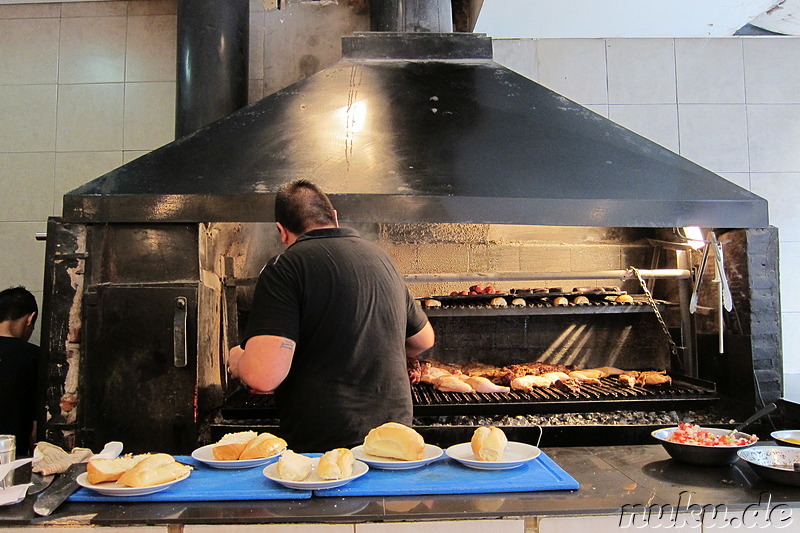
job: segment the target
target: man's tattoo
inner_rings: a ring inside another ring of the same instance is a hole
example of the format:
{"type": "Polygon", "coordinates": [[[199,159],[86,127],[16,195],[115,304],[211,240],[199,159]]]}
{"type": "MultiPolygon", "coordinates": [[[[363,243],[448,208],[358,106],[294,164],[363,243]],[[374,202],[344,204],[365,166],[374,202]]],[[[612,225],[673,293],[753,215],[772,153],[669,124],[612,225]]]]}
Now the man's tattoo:
{"type": "Polygon", "coordinates": [[[280,348],[286,349],[293,350],[295,346],[295,342],[290,340],[285,340],[281,342],[280,348]]]}

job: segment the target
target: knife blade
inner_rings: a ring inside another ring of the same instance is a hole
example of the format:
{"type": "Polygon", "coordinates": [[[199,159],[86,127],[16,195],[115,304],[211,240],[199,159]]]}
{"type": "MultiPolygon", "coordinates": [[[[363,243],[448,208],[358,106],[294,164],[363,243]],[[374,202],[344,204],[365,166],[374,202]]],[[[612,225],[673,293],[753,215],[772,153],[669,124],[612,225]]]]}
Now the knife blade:
{"type": "Polygon", "coordinates": [[[47,488],[51,483],[56,475],[42,475],[38,473],[32,473],[30,480],[31,485],[28,489],[26,494],[31,495],[37,494],[47,488]]]}
{"type": "MultiPolygon", "coordinates": [[[[86,472],[86,462],[72,464],[66,471],[62,474],[43,492],[38,497],[32,508],[35,513],[42,516],[48,516],[73,493],[77,490],[79,486],[77,480],[79,475],[86,472]]],[[[92,456],[90,459],[101,458],[116,458],[121,452],[123,446],[121,442],[114,441],[106,444],[102,451],[98,454],[92,456]]]]}

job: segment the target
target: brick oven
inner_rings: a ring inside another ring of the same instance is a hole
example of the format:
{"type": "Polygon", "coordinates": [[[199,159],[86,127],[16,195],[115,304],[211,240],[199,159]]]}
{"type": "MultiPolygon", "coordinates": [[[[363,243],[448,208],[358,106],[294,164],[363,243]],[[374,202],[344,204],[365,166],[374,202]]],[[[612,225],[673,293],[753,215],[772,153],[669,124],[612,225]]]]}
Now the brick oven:
{"type": "Polygon", "coordinates": [[[645,438],[648,428],[684,417],[704,417],[718,424],[736,421],[780,396],[782,388],[776,230],[768,225],[766,201],[492,61],[490,39],[482,35],[366,33],[344,38],[342,62],[121,167],[64,195],[63,217],[49,220],[43,317],[47,378],[42,420],[48,442],[96,447],[108,440],[123,440],[128,450],[185,453],[231,427],[274,427],[274,413],[268,397],[250,397],[225,373],[225,357],[245,322],[256,276],[266,260],[280,250],[272,212],[276,187],[290,179],[309,178],[330,194],[343,222],[390,251],[420,302],[441,296],[443,306],[427,309],[439,340],[427,357],[446,363],[482,362],[495,365],[543,360],[580,366],[621,366],[668,371],[676,386],[633,394],[608,387],[573,395],[461,398],[416,388],[415,425],[443,445],[460,438],[459,429],[489,418],[520,429],[520,439],[533,439],[540,424],[546,444],[575,443],[589,428],[591,442],[630,442],[645,438]],[[612,287],[636,297],[635,305],[596,301],[588,306],[555,307],[532,297],[524,307],[500,310],[485,306],[452,304],[444,298],[479,281],[506,290],[612,287]],[[698,284],[702,254],[691,248],[682,232],[687,225],[713,230],[724,251],[724,271],[734,306],[721,314],[714,268],[709,266],[698,284]],[[699,288],[697,312],[688,312],[695,285],[699,288]]]}

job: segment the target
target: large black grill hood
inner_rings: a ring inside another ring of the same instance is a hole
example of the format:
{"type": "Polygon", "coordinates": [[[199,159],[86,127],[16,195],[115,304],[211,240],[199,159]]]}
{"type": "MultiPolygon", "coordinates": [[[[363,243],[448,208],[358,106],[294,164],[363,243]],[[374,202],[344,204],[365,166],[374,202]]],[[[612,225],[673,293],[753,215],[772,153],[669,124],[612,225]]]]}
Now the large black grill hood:
{"type": "Polygon", "coordinates": [[[491,39],[483,35],[367,32],[343,38],[343,59],[335,65],[114,170],[68,193],[64,199],[63,220],[84,223],[163,221],[167,222],[272,221],[274,193],[282,182],[307,177],[329,192],[343,219],[364,222],[440,222],[629,227],[671,227],[684,226],[756,228],[768,226],[767,201],[680,156],[600,116],[554,92],[492,61],[491,39]]]}

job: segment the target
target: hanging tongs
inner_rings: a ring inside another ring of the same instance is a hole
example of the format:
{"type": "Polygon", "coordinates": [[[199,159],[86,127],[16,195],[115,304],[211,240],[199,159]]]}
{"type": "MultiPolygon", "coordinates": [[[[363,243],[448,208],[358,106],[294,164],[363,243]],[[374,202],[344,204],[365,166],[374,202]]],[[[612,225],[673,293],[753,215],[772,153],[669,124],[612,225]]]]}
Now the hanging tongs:
{"type": "Polygon", "coordinates": [[[707,263],[710,249],[710,242],[706,238],[702,259],[696,276],[694,288],[690,301],[689,308],[690,313],[694,314],[697,308],[699,289],[707,263]]]}
{"type": "Polygon", "coordinates": [[[722,244],[717,239],[714,232],[709,232],[710,238],[714,246],[715,250],[716,273],[718,278],[713,281],[720,283],[720,290],[722,305],[729,313],[733,308],[733,300],[729,285],[725,274],[723,250],[722,244]]]}

